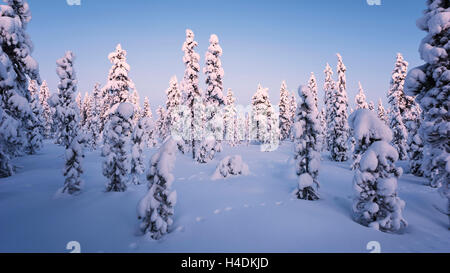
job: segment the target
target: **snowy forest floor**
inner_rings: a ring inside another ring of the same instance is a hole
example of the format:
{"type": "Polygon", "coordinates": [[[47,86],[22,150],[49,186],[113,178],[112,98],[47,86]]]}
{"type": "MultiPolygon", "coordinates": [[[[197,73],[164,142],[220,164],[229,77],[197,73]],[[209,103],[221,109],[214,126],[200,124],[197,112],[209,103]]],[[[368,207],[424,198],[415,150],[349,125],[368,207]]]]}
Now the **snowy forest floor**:
{"type": "MultiPolygon", "coordinates": [[[[230,147],[224,144],[224,151],[208,164],[196,164],[189,156],[178,153],[174,171],[175,179],[172,187],[178,195],[172,232],[159,241],[151,241],[139,235],[136,205],[148,190],[144,174],[141,185],[130,185],[125,193],[105,193],[106,178],[102,175],[100,151],[87,152],[84,161],[84,191],[79,195],[71,198],[55,199],[54,194],[63,184],[62,168],[63,164],[63,148],[46,141],[44,148],[36,155],[17,158],[15,163],[21,167],[14,176],[0,180],[0,252],[68,252],[65,245],[70,241],[78,241],[83,252],[370,252],[365,248],[369,241],[379,241],[382,252],[450,252],[450,232],[448,228],[448,218],[436,210],[433,205],[444,208],[447,201],[440,197],[437,191],[425,185],[426,181],[408,174],[407,162],[399,162],[406,172],[399,181],[399,196],[407,202],[403,217],[410,223],[404,234],[389,234],[367,228],[356,223],[350,218],[353,195],[352,181],[353,173],[349,168],[349,163],[333,163],[324,154],[319,176],[321,201],[306,201],[294,199],[291,193],[297,186],[292,159],[293,143],[284,142],[277,151],[269,153],[260,152],[257,145],[230,147]],[[211,177],[219,161],[225,156],[239,154],[249,166],[251,175],[212,181],[211,177]]],[[[146,150],[146,165],[152,155],[157,149],[146,150]]]]}

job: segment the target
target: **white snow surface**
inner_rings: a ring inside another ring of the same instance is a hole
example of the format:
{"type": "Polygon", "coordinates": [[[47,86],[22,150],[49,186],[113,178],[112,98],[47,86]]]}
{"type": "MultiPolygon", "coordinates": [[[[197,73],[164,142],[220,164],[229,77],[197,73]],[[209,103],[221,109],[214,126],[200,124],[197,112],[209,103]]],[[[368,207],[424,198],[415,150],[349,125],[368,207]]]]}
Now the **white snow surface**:
{"type": "Polygon", "coordinates": [[[111,108],[113,113],[117,111],[120,115],[126,119],[130,119],[132,116],[134,112],[134,108],[133,104],[126,102],[124,103],[118,103],[111,108]]]}
{"type": "MultiPolygon", "coordinates": [[[[299,186],[291,158],[294,150],[293,143],[283,141],[275,152],[261,152],[258,145],[227,147],[208,164],[198,164],[187,155],[177,154],[172,189],[178,193],[171,232],[158,241],[149,240],[137,233],[140,222],[137,218],[136,205],[147,193],[147,184],[129,185],[125,192],[104,192],[106,179],[101,172],[100,151],[87,151],[83,161],[84,171],[82,178],[85,182],[84,188],[80,195],[61,199],[52,199],[54,192],[63,184],[64,178],[61,172],[64,162],[64,149],[46,140],[43,149],[38,154],[14,159],[14,163],[21,167],[14,176],[0,179],[0,252],[69,252],[65,245],[71,241],[79,241],[82,252],[314,252],[370,252],[365,248],[370,241],[380,242],[382,252],[450,252],[450,238],[448,228],[448,218],[432,207],[446,208],[446,199],[441,198],[437,190],[425,185],[426,180],[406,173],[398,179],[398,194],[407,203],[403,215],[409,224],[403,234],[389,234],[365,227],[353,221],[351,217],[353,192],[352,182],[353,172],[349,170],[350,162],[331,162],[324,153],[319,173],[321,199],[313,202],[292,198],[290,193],[299,186]],[[239,154],[253,172],[248,176],[236,176],[225,183],[210,180],[219,161],[227,156],[239,154]],[[214,213],[215,209],[225,213],[214,213]]],[[[143,150],[147,158],[151,158],[157,148],[143,150]]],[[[385,180],[383,190],[388,192],[392,185],[385,180]]],[[[400,161],[396,164],[407,170],[408,162],[400,161]]]]}

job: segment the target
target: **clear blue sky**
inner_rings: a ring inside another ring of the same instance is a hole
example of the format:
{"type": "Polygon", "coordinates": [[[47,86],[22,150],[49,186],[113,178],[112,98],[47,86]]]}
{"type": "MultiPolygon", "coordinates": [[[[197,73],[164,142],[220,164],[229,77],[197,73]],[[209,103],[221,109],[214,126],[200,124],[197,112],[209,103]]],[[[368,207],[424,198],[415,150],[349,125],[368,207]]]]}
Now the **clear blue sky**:
{"type": "MultiPolygon", "coordinates": [[[[421,64],[417,50],[424,33],[417,29],[415,22],[425,7],[425,0],[381,0],[381,6],[369,6],[365,0],[225,0],[191,1],[159,0],[81,0],[81,6],[69,6],[65,0],[29,0],[33,18],[27,29],[35,46],[33,55],[40,64],[41,78],[47,80],[52,92],[56,90],[57,80],[55,61],[62,56],[66,50],[72,50],[77,56],[75,67],[78,76],[80,92],[91,92],[95,82],[105,83],[110,66],[107,56],[119,42],[128,53],[128,62],[132,68],[130,74],[141,96],[141,104],[144,96],[148,96],[153,110],[165,101],[165,91],[172,74],[182,79],[184,68],[181,47],[185,38],[185,29],[190,27],[195,33],[202,67],[210,33],[218,34],[223,51],[222,62],[225,72],[224,87],[233,89],[238,104],[247,105],[259,82],[268,89],[272,104],[278,103],[280,82],[285,79],[291,91],[306,83],[311,72],[315,72],[320,88],[319,93],[322,99],[323,70],[328,61],[335,72],[337,51],[341,54],[348,71],[347,75],[348,89],[351,105],[358,90],[357,84],[360,80],[369,100],[377,101],[379,97],[385,98],[397,51],[401,52],[412,67],[421,64]]],[[[204,75],[200,79],[204,88],[204,75]]]]}

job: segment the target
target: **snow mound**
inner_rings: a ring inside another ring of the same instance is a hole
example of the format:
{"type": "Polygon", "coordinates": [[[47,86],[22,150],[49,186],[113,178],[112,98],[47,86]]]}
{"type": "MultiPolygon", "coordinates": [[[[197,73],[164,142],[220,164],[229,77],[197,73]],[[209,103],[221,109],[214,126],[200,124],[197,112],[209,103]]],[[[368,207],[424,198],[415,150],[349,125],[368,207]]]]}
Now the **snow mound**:
{"type": "Polygon", "coordinates": [[[419,49],[421,56],[422,59],[426,62],[430,64],[436,64],[438,63],[440,59],[444,59],[448,57],[448,55],[445,49],[440,47],[436,47],[431,45],[428,43],[422,43],[419,49]]]}
{"type": "Polygon", "coordinates": [[[117,103],[110,108],[107,112],[106,114],[108,115],[112,114],[117,113],[125,119],[129,119],[133,116],[134,112],[134,108],[133,104],[126,102],[122,103],[117,103]]]}
{"type": "Polygon", "coordinates": [[[26,116],[31,114],[31,110],[30,105],[27,99],[19,95],[15,94],[8,99],[8,103],[10,104],[11,109],[14,109],[14,111],[23,115],[22,118],[26,116]]]}
{"type": "Polygon", "coordinates": [[[374,170],[379,163],[385,166],[389,165],[388,160],[394,162],[398,160],[398,153],[396,149],[386,141],[377,141],[372,144],[367,151],[363,156],[360,162],[361,168],[362,171],[369,170],[374,170]]]}
{"type": "Polygon", "coordinates": [[[365,143],[369,143],[375,140],[382,140],[388,142],[392,141],[392,132],[388,126],[382,121],[377,117],[376,113],[370,110],[366,109],[358,109],[351,114],[349,118],[349,124],[353,130],[355,138],[360,141],[364,140],[365,143]]]}
{"type": "Polygon", "coordinates": [[[248,175],[249,173],[249,169],[247,164],[243,162],[243,161],[240,155],[237,155],[233,156],[228,156],[221,160],[218,165],[215,171],[215,172],[211,178],[213,180],[215,180],[228,177],[231,175],[248,175]]]}
{"type": "Polygon", "coordinates": [[[309,86],[304,85],[300,85],[297,91],[298,94],[301,99],[303,96],[303,94],[309,94],[310,92],[309,88],[307,87],[309,86]]]}
{"type": "Polygon", "coordinates": [[[123,117],[127,119],[132,117],[134,112],[134,106],[130,103],[120,103],[117,109],[117,112],[123,117]]]}
{"type": "Polygon", "coordinates": [[[385,178],[380,180],[377,185],[377,193],[382,196],[390,196],[396,193],[397,187],[397,180],[396,178],[388,177],[390,178],[385,178]]]}
{"type": "Polygon", "coordinates": [[[424,72],[425,67],[424,66],[420,66],[412,69],[409,71],[405,80],[404,89],[405,94],[411,96],[415,96],[421,89],[425,83],[426,81],[426,75],[424,72]]]}

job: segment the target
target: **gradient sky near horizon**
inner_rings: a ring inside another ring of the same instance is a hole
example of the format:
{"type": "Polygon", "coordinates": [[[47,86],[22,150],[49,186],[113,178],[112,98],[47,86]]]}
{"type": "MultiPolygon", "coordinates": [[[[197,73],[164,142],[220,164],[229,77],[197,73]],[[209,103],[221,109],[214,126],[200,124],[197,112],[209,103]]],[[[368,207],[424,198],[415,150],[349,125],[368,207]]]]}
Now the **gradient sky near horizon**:
{"type": "MultiPolygon", "coordinates": [[[[52,93],[56,90],[58,78],[55,72],[57,59],[63,56],[65,50],[71,50],[77,55],[75,66],[79,82],[78,92],[91,92],[95,82],[105,83],[111,65],[107,57],[119,42],[128,53],[127,60],[131,67],[130,75],[141,97],[148,96],[153,110],[165,101],[165,92],[172,74],[182,79],[184,71],[181,47],[184,41],[186,28],[192,29],[199,44],[197,51],[201,57],[200,64],[203,68],[210,33],[218,35],[223,50],[222,63],[225,71],[224,88],[233,88],[238,104],[248,105],[258,83],[268,88],[272,104],[278,104],[281,80],[285,80],[290,91],[296,91],[299,85],[306,84],[312,71],[318,79],[320,100],[323,96],[323,71],[327,62],[336,70],[336,53],[340,53],[347,68],[347,84],[350,103],[354,106],[354,97],[358,91],[358,80],[362,84],[368,100],[385,99],[397,51],[401,52],[412,67],[422,64],[418,52],[418,46],[425,33],[416,28],[415,22],[425,8],[425,0],[381,0],[381,6],[369,6],[366,0],[221,0],[197,0],[193,1],[159,0],[81,0],[81,6],[69,6],[66,0],[29,0],[32,16],[28,31],[34,44],[33,55],[39,63],[42,78],[48,81],[52,93]]],[[[205,76],[200,75],[203,90],[205,76]]]]}

